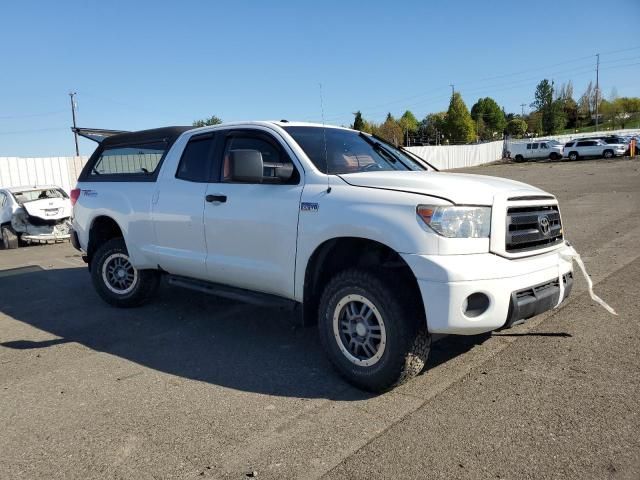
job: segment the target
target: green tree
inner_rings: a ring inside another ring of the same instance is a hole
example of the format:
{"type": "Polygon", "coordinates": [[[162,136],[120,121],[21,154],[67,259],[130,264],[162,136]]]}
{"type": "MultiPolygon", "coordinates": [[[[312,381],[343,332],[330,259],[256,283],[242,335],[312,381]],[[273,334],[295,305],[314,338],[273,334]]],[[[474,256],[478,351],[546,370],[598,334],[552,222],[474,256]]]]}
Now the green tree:
{"type": "Polygon", "coordinates": [[[528,115],[526,119],[527,126],[527,131],[532,133],[536,135],[542,135],[543,131],[542,120],[542,113],[537,111],[533,111],[528,115]]]}
{"type": "Polygon", "coordinates": [[[500,107],[495,100],[489,97],[485,97],[478,100],[473,106],[471,110],[471,117],[476,123],[478,134],[482,140],[487,140],[501,136],[506,126],[506,121],[504,112],[500,107]]]}
{"type": "Polygon", "coordinates": [[[363,131],[364,127],[365,127],[365,123],[362,117],[361,111],[357,111],[355,114],[355,118],[354,120],[353,127],[352,127],[354,130],[363,131]]]}
{"type": "Polygon", "coordinates": [[[544,112],[545,109],[549,108],[553,101],[553,86],[547,79],[543,79],[537,86],[534,96],[535,100],[531,103],[531,107],[540,112],[544,112]]]}
{"type": "Polygon", "coordinates": [[[446,112],[430,113],[420,122],[419,126],[420,134],[424,137],[430,142],[434,141],[438,144],[445,130],[446,118],[446,112]]]}
{"type": "Polygon", "coordinates": [[[445,128],[447,136],[451,143],[471,143],[476,139],[475,124],[459,92],[455,92],[452,96],[446,117],[445,128]]]}
{"type": "Polygon", "coordinates": [[[571,80],[567,84],[563,84],[560,89],[558,94],[558,98],[562,103],[562,108],[567,122],[566,127],[573,129],[578,127],[579,117],[578,103],[573,98],[573,86],[571,80]]]}
{"type": "Polygon", "coordinates": [[[392,113],[388,113],[385,122],[375,129],[374,132],[375,133],[387,141],[396,145],[402,145],[404,136],[403,131],[399,124],[391,114],[392,113]]]}
{"type": "Polygon", "coordinates": [[[537,112],[541,114],[541,120],[542,132],[546,134],[553,134],[564,128],[566,124],[566,117],[563,109],[564,104],[561,99],[553,100],[554,91],[553,84],[546,79],[544,79],[536,86],[535,99],[531,106],[535,108],[537,112]]]}
{"type": "Polygon", "coordinates": [[[506,128],[508,133],[513,136],[522,137],[526,132],[528,127],[527,122],[520,118],[514,118],[508,122],[506,128]]]}
{"type": "Polygon", "coordinates": [[[214,115],[206,119],[198,120],[197,120],[193,122],[193,126],[196,127],[200,127],[213,125],[217,125],[223,123],[222,119],[214,115]]]}
{"type": "Polygon", "coordinates": [[[398,122],[400,126],[404,133],[405,140],[408,140],[408,137],[414,137],[418,132],[418,128],[419,124],[417,119],[411,111],[407,110],[401,117],[398,122]]]}

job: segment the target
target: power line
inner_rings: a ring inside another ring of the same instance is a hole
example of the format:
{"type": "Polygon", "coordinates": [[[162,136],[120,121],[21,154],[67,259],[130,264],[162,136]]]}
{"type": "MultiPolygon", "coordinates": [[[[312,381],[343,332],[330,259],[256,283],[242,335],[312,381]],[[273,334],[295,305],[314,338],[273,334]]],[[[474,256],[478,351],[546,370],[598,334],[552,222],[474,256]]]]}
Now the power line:
{"type": "MultiPolygon", "coordinates": [[[[475,84],[494,79],[517,76],[532,72],[564,65],[574,64],[588,59],[592,59],[594,55],[588,55],[543,66],[524,70],[487,77],[473,81],[475,84]]],[[[408,106],[424,104],[433,100],[443,99],[440,95],[432,96],[425,92],[425,93],[418,94],[394,100],[381,104],[359,108],[363,113],[366,112],[370,115],[379,113],[370,111],[376,108],[403,102],[410,100],[426,96],[423,100],[408,105],[408,106]]],[[[593,66],[579,65],[574,67],[549,74],[546,76],[555,76],[562,73],[571,72],[575,75],[580,75],[594,71],[593,66]],[[576,71],[578,69],[588,68],[589,69],[576,71]]],[[[470,90],[465,90],[465,94],[476,91],[485,91],[492,88],[513,85],[517,82],[524,84],[530,80],[519,79],[510,82],[484,87],[480,87],[470,90]]],[[[345,119],[350,115],[352,111],[326,115],[325,120],[334,120],[345,119]]],[[[608,51],[601,55],[608,55],[640,49],[640,46],[608,51]]],[[[623,61],[623,59],[612,59],[607,62],[612,63],[619,61],[623,61]]],[[[439,87],[430,91],[431,92],[442,90],[447,87],[439,87]]],[[[462,82],[455,85],[468,85],[472,82],[462,82]]],[[[534,79],[540,79],[539,74],[534,79]]],[[[450,83],[449,87],[453,88],[450,83]]]]}

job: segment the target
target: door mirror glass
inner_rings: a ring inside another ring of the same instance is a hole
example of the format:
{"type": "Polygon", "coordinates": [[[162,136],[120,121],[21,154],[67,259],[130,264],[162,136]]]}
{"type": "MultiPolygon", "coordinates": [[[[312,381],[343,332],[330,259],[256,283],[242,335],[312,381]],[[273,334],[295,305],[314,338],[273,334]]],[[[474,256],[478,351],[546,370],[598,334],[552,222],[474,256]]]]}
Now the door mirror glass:
{"type": "Polygon", "coordinates": [[[243,149],[239,149],[230,151],[230,161],[231,177],[232,181],[252,183],[262,183],[263,177],[263,170],[264,166],[261,152],[257,150],[243,149]]]}
{"type": "Polygon", "coordinates": [[[293,177],[294,169],[293,164],[290,163],[278,165],[275,169],[275,175],[280,181],[284,183],[289,181],[293,177]]]}

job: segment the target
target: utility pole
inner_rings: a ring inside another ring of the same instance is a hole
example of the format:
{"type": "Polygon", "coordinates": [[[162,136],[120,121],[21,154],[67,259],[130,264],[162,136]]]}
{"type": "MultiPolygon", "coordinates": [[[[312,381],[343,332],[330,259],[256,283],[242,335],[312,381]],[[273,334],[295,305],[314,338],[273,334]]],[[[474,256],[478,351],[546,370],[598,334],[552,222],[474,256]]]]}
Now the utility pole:
{"type": "Polygon", "coordinates": [[[596,121],[596,131],[598,130],[599,118],[599,57],[600,53],[596,54],[597,59],[596,70],[596,77],[595,106],[596,118],[595,123],[596,121]]]}
{"type": "Polygon", "coordinates": [[[524,103],[519,105],[522,107],[521,108],[521,116],[524,117],[524,107],[527,105],[524,103]]]}
{"type": "Polygon", "coordinates": [[[76,129],[76,105],[75,98],[76,92],[69,92],[70,97],[72,114],[74,134],[76,156],[79,156],[78,135],[76,129]]]}
{"type": "Polygon", "coordinates": [[[455,93],[455,85],[453,84],[448,85],[452,88],[452,99],[455,93]]]}

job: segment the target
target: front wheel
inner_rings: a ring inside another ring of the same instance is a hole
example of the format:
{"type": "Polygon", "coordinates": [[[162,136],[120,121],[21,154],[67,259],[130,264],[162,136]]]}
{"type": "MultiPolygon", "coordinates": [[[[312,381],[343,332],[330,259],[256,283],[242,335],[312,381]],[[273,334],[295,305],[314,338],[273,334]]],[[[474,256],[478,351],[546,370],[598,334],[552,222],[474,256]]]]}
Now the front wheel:
{"type": "Polygon", "coordinates": [[[383,392],[408,380],[422,371],[428,356],[431,341],[423,315],[418,314],[411,299],[406,299],[401,290],[392,288],[390,283],[374,272],[356,269],[349,269],[338,274],[328,282],[321,299],[319,310],[319,332],[322,344],[332,363],[344,378],[357,387],[374,392],[383,392]]]}
{"type": "Polygon", "coordinates": [[[610,159],[614,157],[614,154],[612,150],[605,150],[603,153],[603,157],[606,159],[610,159]]]}
{"type": "Polygon", "coordinates": [[[94,254],[91,263],[91,275],[94,286],[98,294],[108,303],[117,307],[132,307],[140,305],[149,299],[157,290],[159,283],[159,273],[154,270],[139,270],[134,267],[130,260],[125,242],[122,238],[114,238],[101,245],[94,254]]]}
{"type": "Polygon", "coordinates": [[[570,152],[568,156],[569,160],[574,161],[578,160],[579,157],[577,152],[570,152]]]}

